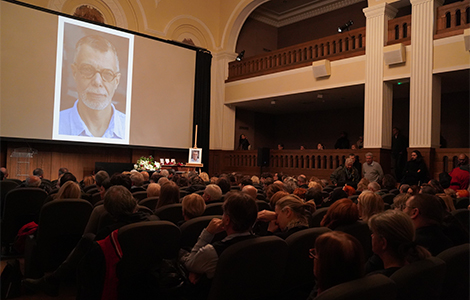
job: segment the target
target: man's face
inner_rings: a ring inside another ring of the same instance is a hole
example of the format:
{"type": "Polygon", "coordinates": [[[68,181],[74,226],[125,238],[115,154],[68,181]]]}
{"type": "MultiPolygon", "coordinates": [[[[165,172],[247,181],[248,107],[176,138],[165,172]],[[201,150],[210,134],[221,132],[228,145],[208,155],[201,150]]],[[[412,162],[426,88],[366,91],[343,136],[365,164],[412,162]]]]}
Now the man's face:
{"type": "Polygon", "coordinates": [[[464,155],[459,155],[458,160],[458,164],[459,166],[468,164],[468,157],[467,157],[464,155]]]}
{"type": "Polygon", "coordinates": [[[80,49],[75,62],[72,66],[73,75],[76,83],[79,100],[89,108],[95,110],[102,110],[106,108],[110,105],[116,89],[119,83],[120,78],[120,74],[116,65],[116,60],[115,55],[112,51],[102,52],[94,49],[87,45],[83,45],[80,49]]]}
{"type": "Polygon", "coordinates": [[[394,128],[392,129],[392,133],[394,136],[398,134],[398,130],[394,128]]]}
{"type": "Polygon", "coordinates": [[[366,161],[368,165],[371,165],[373,161],[373,157],[371,156],[366,156],[366,161]]]}
{"type": "Polygon", "coordinates": [[[411,155],[411,160],[416,160],[417,159],[417,155],[414,151],[411,155]]]}
{"type": "Polygon", "coordinates": [[[346,166],[348,170],[351,170],[353,166],[353,163],[348,163],[346,166]]]}
{"type": "Polygon", "coordinates": [[[353,164],[354,163],[356,158],[355,157],[354,155],[350,155],[349,158],[352,159],[353,164]]]}
{"type": "Polygon", "coordinates": [[[407,200],[403,209],[403,213],[404,211],[407,215],[412,216],[413,212],[415,208],[411,205],[413,197],[412,197],[407,200]]]}
{"type": "Polygon", "coordinates": [[[196,151],[194,151],[193,150],[192,155],[193,160],[198,160],[198,152],[196,151]]]}

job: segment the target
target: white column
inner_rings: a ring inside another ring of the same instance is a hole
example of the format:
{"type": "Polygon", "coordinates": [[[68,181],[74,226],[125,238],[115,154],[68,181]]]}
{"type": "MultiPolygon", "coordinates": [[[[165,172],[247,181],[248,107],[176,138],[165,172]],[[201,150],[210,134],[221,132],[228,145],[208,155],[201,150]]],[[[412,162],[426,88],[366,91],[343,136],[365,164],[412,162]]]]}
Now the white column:
{"type": "Polygon", "coordinates": [[[388,20],[393,19],[398,10],[385,3],[382,3],[366,8],[363,11],[366,17],[366,48],[365,52],[366,56],[365,89],[364,110],[364,148],[382,148],[391,149],[392,106],[393,100],[393,92],[392,85],[383,82],[384,61],[383,48],[386,42],[388,31],[388,20]]]}
{"type": "Polygon", "coordinates": [[[236,58],[238,54],[231,52],[221,52],[217,53],[212,53],[211,89],[210,136],[210,149],[215,150],[234,150],[235,120],[235,109],[225,105],[225,81],[228,77],[228,63],[236,58]]]}
{"type": "Polygon", "coordinates": [[[444,0],[411,0],[412,7],[411,32],[411,66],[410,75],[410,122],[409,143],[410,147],[423,148],[432,148],[439,147],[440,141],[440,103],[441,93],[440,78],[433,75],[433,35],[435,31],[435,23],[437,7],[443,4],[444,0]]]}

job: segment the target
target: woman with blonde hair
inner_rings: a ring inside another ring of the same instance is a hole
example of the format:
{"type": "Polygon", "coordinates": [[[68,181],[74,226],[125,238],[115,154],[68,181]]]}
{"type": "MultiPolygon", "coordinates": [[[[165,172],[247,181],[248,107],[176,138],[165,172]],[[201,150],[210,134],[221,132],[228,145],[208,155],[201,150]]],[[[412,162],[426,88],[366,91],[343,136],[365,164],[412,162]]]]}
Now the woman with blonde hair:
{"type": "Polygon", "coordinates": [[[77,182],[71,181],[66,181],[61,187],[58,192],[56,198],[55,196],[55,200],[62,199],[79,199],[81,196],[81,191],[80,187],[77,182]]]}
{"type": "Polygon", "coordinates": [[[269,221],[268,234],[273,234],[284,239],[296,232],[308,228],[311,215],[315,210],[315,205],[313,201],[303,202],[298,196],[292,195],[288,195],[277,201],[275,207],[275,212],[265,211],[259,212],[258,219],[262,221],[269,221]]]}
{"type": "Polygon", "coordinates": [[[415,244],[415,229],[411,219],[407,214],[399,210],[388,210],[374,215],[368,220],[369,227],[372,232],[372,249],[375,255],[378,256],[383,263],[383,268],[372,273],[379,273],[387,276],[391,276],[396,271],[405,265],[413,262],[427,258],[431,256],[430,252],[423,247],[415,244]]]}
{"type": "Polygon", "coordinates": [[[202,196],[193,193],[184,197],[182,201],[182,214],[184,218],[185,221],[201,216],[204,213],[206,206],[205,202],[202,196]]]}
{"type": "Polygon", "coordinates": [[[359,195],[357,203],[360,217],[364,222],[368,221],[370,217],[377,213],[384,211],[384,202],[381,196],[375,193],[368,191],[364,191],[359,195]]]}

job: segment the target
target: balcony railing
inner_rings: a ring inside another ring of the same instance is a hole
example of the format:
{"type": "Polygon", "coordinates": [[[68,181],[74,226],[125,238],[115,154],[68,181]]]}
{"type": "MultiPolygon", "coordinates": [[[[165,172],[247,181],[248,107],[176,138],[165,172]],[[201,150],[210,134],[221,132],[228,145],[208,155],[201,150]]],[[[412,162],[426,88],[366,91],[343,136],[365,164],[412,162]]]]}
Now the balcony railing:
{"type": "MultiPolygon", "coordinates": [[[[210,150],[211,164],[210,174],[230,173],[234,172],[249,175],[259,175],[261,170],[273,173],[280,172],[291,175],[297,175],[304,174],[308,176],[316,176],[320,178],[329,179],[332,172],[346,160],[351,150],[337,150],[330,149],[326,150],[271,150],[269,166],[265,166],[261,169],[257,164],[258,151],[254,150],[244,151],[237,150],[233,151],[210,150]]],[[[458,162],[457,158],[462,153],[468,153],[470,148],[442,148],[435,150],[432,160],[425,159],[429,169],[433,171],[432,178],[439,178],[439,173],[444,172],[449,172],[456,167],[458,162]]],[[[361,164],[364,162],[364,155],[369,151],[373,153],[375,159],[381,163],[385,173],[390,173],[390,156],[385,154],[382,158],[383,153],[377,149],[363,149],[359,150],[354,150],[355,155],[359,156],[361,164]]],[[[411,154],[411,149],[407,152],[411,154]]]]}
{"type": "Polygon", "coordinates": [[[435,39],[464,33],[463,30],[470,27],[470,3],[467,1],[462,1],[443,6],[437,8],[437,29],[436,33],[434,37],[435,39]]]}
{"type": "Polygon", "coordinates": [[[365,40],[365,27],[364,27],[331,36],[284,48],[270,52],[266,54],[246,58],[239,62],[235,61],[229,63],[229,77],[228,81],[236,80],[302,67],[310,65],[313,61],[325,59],[334,60],[342,59],[348,57],[364,54],[365,40]]]}
{"type": "Polygon", "coordinates": [[[394,19],[388,21],[388,40],[387,44],[389,45],[397,43],[411,44],[411,15],[404,16],[394,19]]]}
{"type": "MultiPolygon", "coordinates": [[[[325,59],[334,60],[365,54],[365,27],[364,27],[331,36],[280,49],[264,54],[246,58],[240,62],[236,61],[229,63],[229,76],[227,82],[274,73],[306,66],[310,65],[313,61],[325,59]]],[[[470,3],[463,1],[439,7],[436,20],[437,24],[434,38],[437,39],[454,35],[462,34],[464,29],[470,27],[470,3]]],[[[390,20],[388,24],[388,31],[387,44],[402,43],[409,45],[411,42],[411,15],[401,17],[390,20]]]]}

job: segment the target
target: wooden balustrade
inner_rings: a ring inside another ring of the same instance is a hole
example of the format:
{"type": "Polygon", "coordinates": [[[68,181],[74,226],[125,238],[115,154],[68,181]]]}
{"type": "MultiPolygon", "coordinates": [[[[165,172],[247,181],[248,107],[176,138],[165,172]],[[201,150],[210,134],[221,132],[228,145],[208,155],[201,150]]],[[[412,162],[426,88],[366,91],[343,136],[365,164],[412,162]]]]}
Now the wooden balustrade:
{"type": "Polygon", "coordinates": [[[437,8],[437,28],[434,38],[440,38],[459,34],[463,34],[463,30],[470,27],[470,3],[467,1],[463,1],[461,2],[457,2],[443,6],[437,8]]]}
{"type": "Polygon", "coordinates": [[[409,45],[411,42],[411,15],[396,18],[388,21],[388,45],[398,43],[403,43],[409,45]]]}
{"type": "MultiPolygon", "coordinates": [[[[259,175],[261,171],[268,171],[272,173],[281,172],[291,175],[305,174],[307,176],[315,176],[325,179],[329,179],[332,172],[346,160],[351,150],[270,150],[270,165],[262,168],[257,165],[257,158],[258,154],[257,150],[243,151],[238,150],[234,151],[210,150],[211,163],[210,171],[211,175],[225,173],[230,173],[234,172],[251,175],[259,175]]],[[[433,170],[432,177],[438,179],[441,172],[449,172],[457,166],[457,158],[460,153],[469,153],[470,149],[466,148],[443,148],[441,149],[436,149],[431,162],[426,161],[430,170],[433,170]]],[[[390,173],[390,155],[384,155],[383,151],[389,151],[391,150],[369,149],[354,150],[354,152],[360,159],[361,164],[365,162],[364,156],[368,152],[372,152],[375,160],[380,162],[383,168],[385,173],[390,173]]]]}
{"type": "MultiPolygon", "coordinates": [[[[303,67],[310,65],[313,61],[325,59],[334,60],[365,54],[365,27],[342,33],[292,46],[280,49],[264,54],[245,58],[241,61],[234,61],[229,63],[229,75],[227,82],[303,67]]],[[[436,32],[434,38],[436,39],[459,34],[462,34],[464,29],[470,27],[470,15],[469,2],[462,1],[439,7],[436,20],[437,24],[436,32]]],[[[390,20],[389,19],[387,44],[403,43],[408,46],[411,42],[411,15],[408,15],[390,20]]]]}
{"type": "Polygon", "coordinates": [[[266,54],[246,58],[239,62],[235,61],[229,63],[229,78],[227,81],[239,80],[244,78],[272,73],[310,65],[314,61],[324,59],[336,60],[358,55],[364,54],[365,40],[365,27],[363,27],[335,35],[292,46],[273,51],[266,54]]]}

